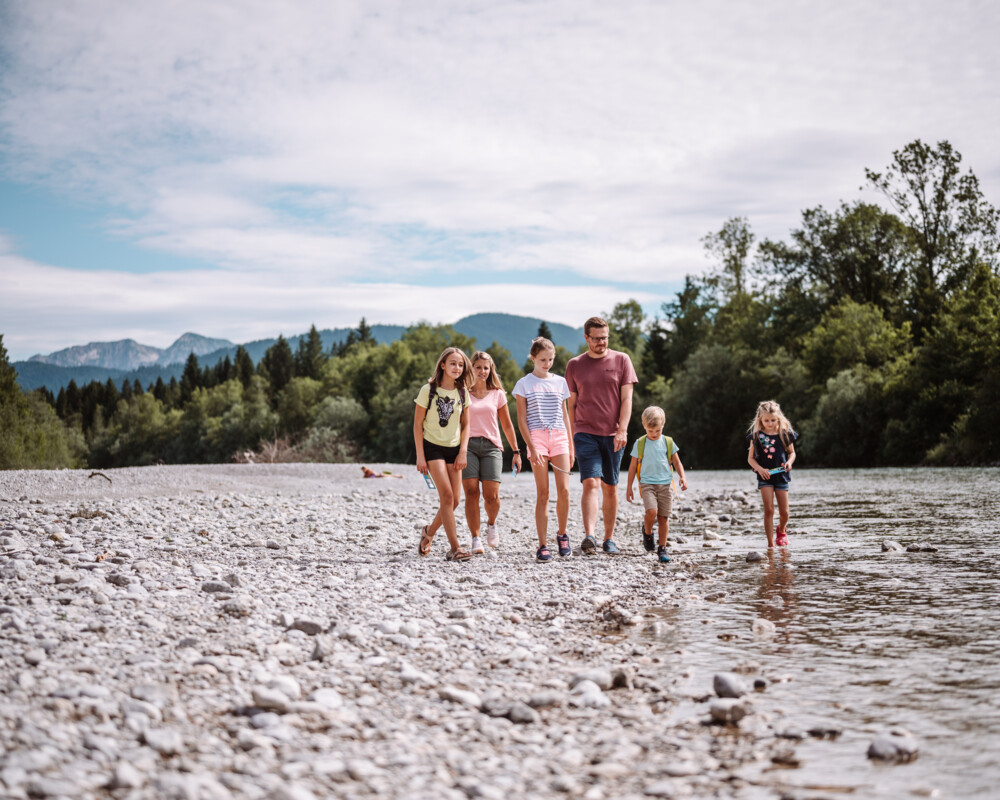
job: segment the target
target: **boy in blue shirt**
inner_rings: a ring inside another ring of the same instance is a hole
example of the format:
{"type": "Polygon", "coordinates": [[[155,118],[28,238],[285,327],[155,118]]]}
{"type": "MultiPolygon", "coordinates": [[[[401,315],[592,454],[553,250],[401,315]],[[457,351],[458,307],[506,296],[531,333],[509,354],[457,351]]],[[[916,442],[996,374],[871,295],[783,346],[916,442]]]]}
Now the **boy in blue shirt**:
{"type": "Polygon", "coordinates": [[[658,559],[662,564],[671,560],[666,549],[673,488],[672,483],[673,471],[677,472],[681,490],[687,490],[687,484],[683,466],[677,453],[677,448],[671,438],[663,436],[662,431],[665,421],[664,411],[655,405],[645,408],[641,418],[646,434],[633,444],[627,482],[626,500],[630,503],[633,499],[633,481],[638,474],[640,495],[645,509],[645,515],[641,529],[643,544],[647,552],[652,552],[654,548],[652,532],[654,522],[658,523],[658,559]]]}

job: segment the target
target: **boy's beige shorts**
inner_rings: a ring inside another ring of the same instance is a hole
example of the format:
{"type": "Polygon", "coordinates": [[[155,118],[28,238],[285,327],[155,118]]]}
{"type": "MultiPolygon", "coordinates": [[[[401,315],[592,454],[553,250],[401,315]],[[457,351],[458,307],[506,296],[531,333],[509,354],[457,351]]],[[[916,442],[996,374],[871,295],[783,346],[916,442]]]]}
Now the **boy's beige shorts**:
{"type": "Polygon", "coordinates": [[[644,484],[640,483],[639,488],[641,497],[646,511],[657,509],[657,516],[669,516],[672,506],[672,488],[670,484],[644,484]]]}

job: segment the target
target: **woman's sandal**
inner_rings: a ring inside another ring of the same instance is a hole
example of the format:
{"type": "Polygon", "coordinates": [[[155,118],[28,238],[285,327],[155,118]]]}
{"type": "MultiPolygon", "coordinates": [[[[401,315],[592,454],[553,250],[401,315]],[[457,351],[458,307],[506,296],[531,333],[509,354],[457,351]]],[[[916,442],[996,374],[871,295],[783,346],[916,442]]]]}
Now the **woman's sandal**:
{"type": "Polygon", "coordinates": [[[422,557],[427,557],[430,553],[433,536],[429,534],[428,527],[426,524],[421,530],[421,536],[418,548],[418,555],[422,557]]]}
{"type": "Polygon", "coordinates": [[[446,560],[451,561],[466,561],[472,559],[472,554],[460,547],[457,550],[451,551],[446,555],[446,560]]]}

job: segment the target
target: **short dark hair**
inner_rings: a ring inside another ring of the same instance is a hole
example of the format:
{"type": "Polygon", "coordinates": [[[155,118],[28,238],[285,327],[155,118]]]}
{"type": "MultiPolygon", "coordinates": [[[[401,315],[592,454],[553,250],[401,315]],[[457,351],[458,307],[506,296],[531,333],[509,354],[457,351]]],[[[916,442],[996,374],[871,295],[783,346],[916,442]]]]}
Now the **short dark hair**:
{"type": "Polygon", "coordinates": [[[589,336],[591,329],[596,328],[605,327],[609,328],[608,322],[599,316],[593,316],[584,323],[584,328],[585,336],[589,336]]]}

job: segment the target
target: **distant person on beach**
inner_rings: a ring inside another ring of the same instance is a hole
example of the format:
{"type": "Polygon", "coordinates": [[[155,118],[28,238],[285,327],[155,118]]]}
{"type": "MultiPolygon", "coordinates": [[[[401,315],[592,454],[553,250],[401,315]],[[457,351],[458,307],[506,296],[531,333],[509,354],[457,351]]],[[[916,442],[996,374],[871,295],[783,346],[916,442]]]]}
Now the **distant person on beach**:
{"type": "Polygon", "coordinates": [[[492,548],[499,547],[499,535],[496,522],[500,507],[499,493],[503,456],[503,446],[500,435],[501,426],[508,442],[513,446],[513,465],[515,470],[521,470],[521,459],[516,437],[509,411],[507,396],[489,352],[476,351],[471,359],[474,382],[470,389],[470,403],[469,407],[470,433],[467,465],[461,474],[465,497],[465,515],[472,538],[472,554],[484,554],[481,536],[481,524],[479,499],[482,494],[487,516],[486,542],[492,548]]]}
{"type": "Polygon", "coordinates": [[[688,489],[685,474],[674,439],[664,435],[665,414],[661,407],[649,406],[643,412],[641,420],[646,434],[636,441],[633,446],[627,480],[626,498],[629,503],[633,500],[633,480],[638,477],[639,491],[645,510],[645,516],[641,526],[641,536],[644,548],[648,553],[654,550],[653,525],[658,524],[658,540],[656,549],[659,562],[665,563],[671,560],[667,552],[668,530],[674,490],[673,481],[673,471],[677,473],[681,491],[688,489]]]}
{"type": "Polygon", "coordinates": [[[534,370],[520,379],[514,388],[519,429],[525,442],[536,485],[535,517],[539,546],[536,552],[536,560],[543,562],[550,561],[553,555],[547,545],[547,509],[549,494],[548,464],[553,464],[557,494],[556,510],[558,526],[557,543],[559,555],[564,557],[571,554],[567,529],[569,506],[569,472],[574,459],[572,429],[567,414],[566,404],[570,395],[565,378],[548,372],[556,357],[554,344],[548,338],[538,337],[532,341],[529,356],[534,364],[534,370]]]}
{"type": "Polygon", "coordinates": [[[439,357],[432,377],[421,388],[416,399],[413,429],[418,473],[431,476],[439,496],[440,506],[432,522],[422,528],[418,551],[420,557],[429,555],[433,538],[438,528],[443,526],[450,545],[447,560],[464,561],[472,558],[472,554],[462,548],[457,537],[455,515],[460,496],[462,470],[466,467],[470,433],[469,412],[469,388],[472,382],[472,365],[463,351],[455,347],[448,347],[439,357]]]}
{"type": "Polygon", "coordinates": [[[792,466],[796,458],[794,443],[798,437],[776,401],[763,401],[759,405],[746,437],[749,443],[748,462],[757,475],[757,484],[761,494],[764,508],[764,527],[769,548],[788,546],[787,529],[789,515],[788,496],[792,466]],[[779,515],[779,525],[773,529],[774,508],[777,500],[779,515]]]}
{"type": "Polygon", "coordinates": [[[634,368],[627,354],[609,349],[609,325],[601,317],[592,317],[583,324],[588,351],[570,360],[565,374],[570,393],[568,411],[583,489],[582,512],[585,537],[581,545],[582,553],[590,555],[596,551],[594,532],[597,520],[599,497],[603,495],[604,553],[615,554],[620,552],[613,539],[618,505],[617,487],[621,460],[627,439],[627,429],[631,414],[633,387],[638,381],[634,368]]]}

